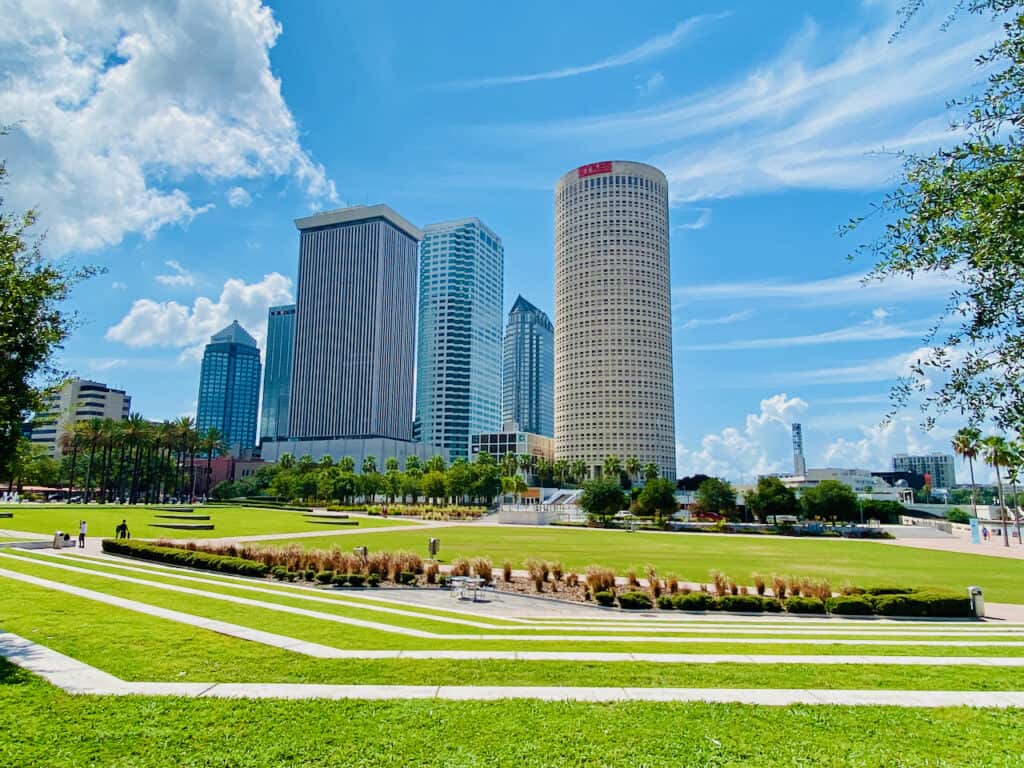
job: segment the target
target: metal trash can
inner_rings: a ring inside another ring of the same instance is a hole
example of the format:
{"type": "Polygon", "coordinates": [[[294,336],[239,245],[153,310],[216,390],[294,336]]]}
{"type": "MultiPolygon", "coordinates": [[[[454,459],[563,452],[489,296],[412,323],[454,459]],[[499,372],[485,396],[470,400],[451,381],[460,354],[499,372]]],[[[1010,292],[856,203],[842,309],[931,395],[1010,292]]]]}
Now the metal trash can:
{"type": "Polygon", "coordinates": [[[968,586],[968,593],[970,598],[973,615],[978,618],[984,618],[985,614],[985,603],[982,589],[977,586],[968,586]]]}
{"type": "Polygon", "coordinates": [[[368,555],[368,551],[367,547],[363,546],[358,546],[353,548],[353,553],[358,557],[365,563],[367,559],[368,555]]]}
{"type": "Polygon", "coordinates": [[[436,557],[439,551],[440,543],[438,538],[429,538],[428,550],[430,557],[436,557]]]}
{"type": "Polygon", "coordinates": [[[54,535],[52,546],[53,549],[61,549],[63,545],[63,539],[64,535],[62,531],[56,531],[54,535]]]}

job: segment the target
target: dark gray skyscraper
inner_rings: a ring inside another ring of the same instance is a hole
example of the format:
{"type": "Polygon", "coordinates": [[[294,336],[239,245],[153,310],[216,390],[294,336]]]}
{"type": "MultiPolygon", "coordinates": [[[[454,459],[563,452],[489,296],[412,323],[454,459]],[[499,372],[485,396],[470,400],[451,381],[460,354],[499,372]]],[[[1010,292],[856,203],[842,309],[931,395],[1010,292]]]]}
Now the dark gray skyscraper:
{"type": "Polygon", "coordinates": [[[205,349],[201,369],[196,425],[200,435],[212,426],[220,431],[225,445],[230,447],[252,448],[255,444],[261,367],[259,350],[255,339],[235,321],[213,336],[205,349]]]}
{"type": "Polygon", "coordinates": [[[296,220],[300,241],[294,354],[289,409],[289,437],[304,440],[379,437],[407,440],[412,439],[417,281],[417,244],[423,235],[420,230],[384,204],[339,209],[296,220]]]}
{"type": "Polygon", "coordinates": [[[260,422],[260,433],[261,441],[281,439],[288,437],[288,423],[290,388],[295,337],[295,323],[296,305],[290,305],[270,307],[269,311],[265,359],[262,406],[260,422]]]}
{"type": "Polygon", "coordinates": [[[552,437],[554,433],[554,344],[553,327],[547,315],[520,295],[510,311],[504,337],[502,420],[505,428],[552,437]]]}

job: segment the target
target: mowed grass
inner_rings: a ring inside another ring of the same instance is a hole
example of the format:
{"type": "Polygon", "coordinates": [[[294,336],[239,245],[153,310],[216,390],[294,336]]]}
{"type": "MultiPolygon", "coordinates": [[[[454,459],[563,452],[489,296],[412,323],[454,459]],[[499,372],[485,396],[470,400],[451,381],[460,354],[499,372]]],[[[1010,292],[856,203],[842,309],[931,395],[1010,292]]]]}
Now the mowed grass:
{"type": "MultiPolygon", "coordinates": [[[[646,564],[654,565],[661,577],[672,575],[688,581],[709,581],[710,570],[721,570],[739,584],[751,584],[751,573],[825,577],[835,589],[847,582],[860,586],[899,585],[952,590],[962,594],[969,585],[981,585],[989,602],[1024,603],[1024,560],[969,554],[930,551],[877,542],[835,539],[815,539],[717,534],[672,534],[580,529],[469,525],[441,527],[414,531],[369,532],[339,543],[366,546],[371,550],[409,550],[425,556],[429,537],[440,538],[440,560],[447,563],[460,556],[486,556],[499,568],[506,559],[519,569],[528,557],[561,562],[566,572],[594,564],[612,567],[622,576],[631,568],[642,578],[646,564]]],[[[328,548],[341,540],[327,536],[295,540],[306,548],[328,548]]]]}
{"type": "Polygon", "coordinates": [[[211,520],[196,523],[213,523],[215,530],[197,531],[153,527],[157,523],[173,524],[178,523],[189,524],[188,520],[157,518],[156,514],[179,514],[172,511],[158,510],[137,505],[44,505],[22,504],[0,508],[14,513],[14,517],[0,519],[0,528],[51,535],[58,529],[77,536],[79,520],[87,520],[89,535],[95,537],[114,537],[117,524],[126,519],[132,538],[198,539],[281,533],[297,533],[332,529],[378,528],[398,526],[419,526],[417,521],[388,519],[350,514],[348,521],[339,521],[338,525],[309,522],[301,512],[243,507],[204,507],[200,505],[190,508],[198,515],[209,515],[211,520]],[[358,520],[358,526],[340,524],[358,520]]]}
{"type": "Polygon", "coordinates": [[[0,766],[130,766],[134,768],[177,766],[229,766],[243,768],[370,766],[473,768],[545,768],[549,766],[701,766],[763,768],[780,766],[942,768],[1019,766],[1024,758],[1024,729],[1016,727],[1021,711],[957,708],[920,710],[885,707],[796,706],[780,708],[717,704],[520,702],[212,700],[138,697],[69,696],[0,660],[0,766]]]}
{"type": "Polygon", "coordinates": [[[893,689],[916,690],[1022,690],[1024,671],[1017,668],[945,667],[940,665],[907,668],[891,665],[785,665],[620,663],[486,660],[363,660],[315,659],[194,627],[95,603],[31,585],[17,585],[21,598],[16,600],[8,589],[0,594],[3,628],[127,680],[140,681],[374,684],[775,688],[893,689]]]}

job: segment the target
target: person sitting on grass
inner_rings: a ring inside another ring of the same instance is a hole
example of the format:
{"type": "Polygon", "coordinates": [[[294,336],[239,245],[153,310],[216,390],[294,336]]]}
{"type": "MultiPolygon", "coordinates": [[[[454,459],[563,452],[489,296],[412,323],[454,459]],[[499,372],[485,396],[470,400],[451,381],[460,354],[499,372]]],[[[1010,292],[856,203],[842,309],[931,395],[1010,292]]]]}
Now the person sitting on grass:
{"type": "Polygon", "coordinates": [[[121,523],[115,528],[115,534],[117,539],[130,539],[130,534],[126,522],[127,521],[123,519],[121,523]]]}

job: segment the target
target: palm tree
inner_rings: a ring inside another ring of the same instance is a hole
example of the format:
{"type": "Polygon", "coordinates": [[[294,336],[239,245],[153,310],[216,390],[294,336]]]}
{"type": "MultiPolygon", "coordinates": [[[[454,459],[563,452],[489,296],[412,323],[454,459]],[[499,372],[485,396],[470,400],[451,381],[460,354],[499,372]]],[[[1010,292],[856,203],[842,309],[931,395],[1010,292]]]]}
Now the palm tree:
{"type": "Polygon", "coordinates": [[[185,495],[187,476],[185,470],[185,462],[195,425],[195,420],[187,416],[182,416],[174,422],[176,437],[178,444],[177,466],[179,479],[177,493],[179,500],[185,495]]]}
{"type": "Polygon", "coordinates": [[[1006,440],[999,436],[989,436],[982,439],[981,444],[984,459],[989,465],[994,467],[996,474],[1002,522],[1004,546],[1009,546],[1008,538],[1007,519],[1000,467],[1006,465],[1008,457],[1007,453],[1008,447],[1006,440]]]}
{"type": "Polygon", "coordinates": [[[605,460],[603,467],[603,474],[606,479],[614,479],[619,480],[622,472],[622,462],[618,457],[609,455],[605,460]]]}
{"type": "Polygon", "coordinates": [[[354,472],[355,464],[353,457],[348,456],[343,456],[338,461],[338,467],[342,473],[350,473],[354,472]]]}
{"type": "Polygon", "coordinates": [[[157,461],[155,496],[157,502],[162,500],[164,492],[164,482],[168,477],[168,466],[171,462],[171,458],[176,442],[176,427],[171,421],[165,421],[156,427],[153,435],[154,445],[156,447],[157,461]]]}
{"type": "Polygon", "coordinates": [[[80,430],[80,434],[83,441],[89,448],[88,462],[87,466],[84,502],[89,503],[91,496],[92,475],[96,448],[102,441],[104,434],[102,418],[91,418],[86,421],[76,423],[76,430],[80,430]]]}
{"type": "Polygon", "coordinates": [[[374,456],[367,455],[362,461],[361,468],[363,474],[369,474],[376,473],[377,469],[376,460],[374,456]]]}
{"type": "Polygon", "coordinates": [[[635,456],[629,456],[625,462],[624,467],[632,482],[636,482],[640,476],[641,470],[641,461],[635,456]]]}
{"type": "Polygon", "coordinates": [[[219,456],[223,453],[226,447],[220,430],[211,426],[200,437],[198,443],[199,452],[206,455],[206,477],[204,491],[204,496],[208,496],[212,477],[212,459],[215,454],[219,456]]]}
{"type": "Polygon", "coordinates": [[[556,479],[560,487],[564,486],[569,473],[569,463],[564,459],[559,459],[554,462],[553,471],[556,479]]]}
{"type": "Polygon", "coordinates": [[[571,462],[570,467],[570,473],[577,485],[581,484],[588,476],[588,466],[586,460],[582,459],[576,459],[571,462]]]}
{"type": "Polygon", "coordinates": [[[1017,535],[1019,544],[1024,544],[1024,540],[1021,539],[1020,510],[1017,487],[1021,466],[1024,461],[1024,448],[1019,441],[1012,441],[1008,443],[1007,463],[1007,476],[1011,483],[1013,496],[1013,512],[1017,535]]]}
{"type": "Polygon", "coordinates": [[[413,454],[411,454],[405,457],[405,471],[408,473],[419,473],[421,466],[420,458],[413,454]]]}
{"type": "Polygon", "coordinates": [[[134,457],[132,464],[131,482],[129,493],[129,503],[136,503],[141,492],[141,463],[143,446],[148,436],[148,425],[141,415],[133,412],[123,424],[122,433],[124,441],[128,446],[129,458],[134,448],[134,457]]]}
{"type": "Polygon", "coordinates": [[[390,473],[398,471],[400,466],[398,459],[393,456],[385,459],[384,463],[385,471],[390,473]]]}
{"type": "Polygon", "coordinates": [[[502,456],[501,460],[502,476],[511,477],[515,475],[518,468],[518,462],[517,455],[510,451],[502,456]]]}
{"type": "Polygon", "coordinates": [[[293,468],[295,464],[294,456],[290,453],[286,452],[281,454],[277,463],[280,470],[288,470],[293,468]]]}
{"type": "Polygon", "coordinates": [[[519,469],[523,472],[525,482],[525,477],[528,473],[532,474],[534,469],[535,459],[531,454],[517,454],[517,461],[519,469]]]}
{"type": "Polygon", "coordinates": [[[642,472],[646,481],[650,481],[659,477],[661,473],[659,468],[654,462],[649,462],[643,465],[642,472]]]}
{"type": "Polygon", "coordinates": [[[62,454],[66,454],[69,450],[71,453],[71,459],[69,468],[67,502],[69,504],[72,497],[78,448],[79,448],[79,442],[77,432],[73,429],[67,429],[61,432],[60,439],[62,454]]]}
{"type": "Polygon", "coordinates": [[[972,427],[964,427],[956,432],[952,439],[952,447],[955,453],[968,461],[970,470],[972,494],[972,507],[973,517],[977,519],[977,493],[973,465],[973,461],[978,455],[981,445],[981,431],[972,427]]]}
{"type": "Polygon", "coordinates": [[[427,472],[444,472],[446,468],[446,464],[444,459],[442,456],[435,454],[426,461],[424,466],[427,472]]]}

